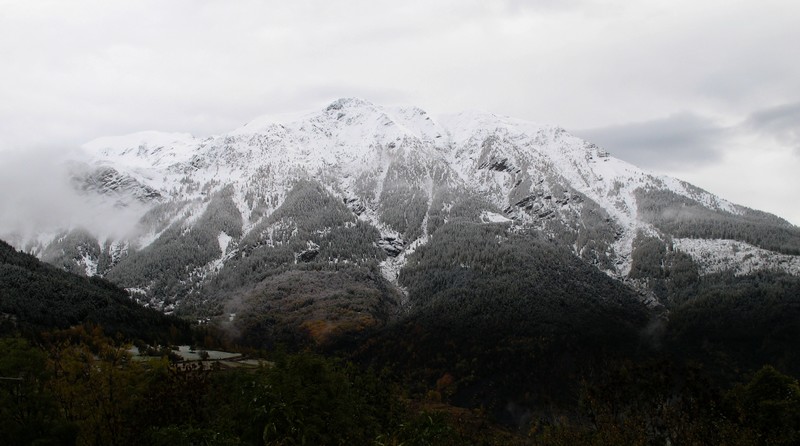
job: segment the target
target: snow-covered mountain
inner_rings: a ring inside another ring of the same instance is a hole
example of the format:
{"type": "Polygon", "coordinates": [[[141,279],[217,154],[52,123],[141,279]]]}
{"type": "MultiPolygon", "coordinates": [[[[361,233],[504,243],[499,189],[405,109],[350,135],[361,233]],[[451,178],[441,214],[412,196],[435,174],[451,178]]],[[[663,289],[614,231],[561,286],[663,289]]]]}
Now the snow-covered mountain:
{"type": "MultiPolygon", "coordinates": [[[[644,171],[559,128],[482,112],[468,112],[434,118],[415,107],[384,107],[357,99],[340,99],[320,111],[282,122],[256,120],[226,134],[202,139],[185,134],[147,132],[95,140],[83,146],[87,158],[70,164],[74,187],[83,194],[111,196],[119,206],[145,203],[136,231],[117,240],[75,228],[17,243],[46,260],[77,272],[102,275],[127,287],[144,301],[163,309],[203,307],[220,296],[214,310],[232,313],[242,304],[234,297],[268,277],[288,264],[314,264],[317,272],[338,270],[344,265],[380,272],[381,276],[355,280],[402,304],[402,270],[444,225],[459,221],[502,226],[514,234],[536,232],[608,275],[645,289],[655,267],[668,276],[670,265],[689,262],[699,275],[731,268],[740,274],[774,267],[794,274],[800,273],[800,230],[780,218],[739,206],[677,179],[644,171]]],[[[332,280],[322,273],[317,280],[332,280]]]]}

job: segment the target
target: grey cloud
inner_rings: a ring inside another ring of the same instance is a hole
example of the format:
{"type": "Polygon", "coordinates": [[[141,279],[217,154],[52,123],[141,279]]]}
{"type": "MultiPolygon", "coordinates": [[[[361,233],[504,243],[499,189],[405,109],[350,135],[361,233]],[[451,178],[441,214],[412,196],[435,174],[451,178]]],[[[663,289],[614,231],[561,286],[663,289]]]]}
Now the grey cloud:
{"type": "MultiPolygon", "coordinates": [[[[301,111],[315,111],[323,108],[333,101],[345,97],[358,97],[382,105],[401,103],[409,94],[404,90],[392,88],[373,88],[345,83],[328,82],[315,84],[300,88],[288,88],[269,90],[259,96],[250,98],[246,104],[242,103],[231,106],[229,110],[225,110],[228,116],[235,117],[236,120],[229,120],[216,127],[218,132],[227,132],[261,115],[289,113],[301,111]]],[[[195,135],[208,135],[207,130],[204,134],[200,126],[191,127],[195,135]]],[[[130,132],[140,130],[135,129],[130,132]]]]}
{"type": "Polygon", "coordinates": [[[602,7],[607,8],[609,2],[604,2],[601,4],[587,0],[504,0],[506,11],[513,14],[522,12],[543,13],[558,13],[571,12],[577,10],[584,11],[595,8],[602,7]]]}
{"type": "Polygon", "coordinates": [[[409,95],[406,91],[395,88],[373,88],[351,84],[326,83],[311,86],[306,88],[294,90],[291,95],[294,102],[304,102],[316,106],[323,106],[334,100],[344,97],[359,97],[380,104],[389,104],[400,101],[409,95]]]}
{"type": "Polygon", "coordinates": [[[657,170],[668,170],[700,163],[710,163],[720,159],[722,147],[728,136],[728,129],[707,118],[689,113],[680,113],[661,119],[597,128],[572,131],[576,135],[605,148],[615,156],[641,167],[657,170]]]}
{"type": "Polygon", "coordinates": [[[746,129],[758,133],[763,136],[771,137],[783,144],[788,145],[800,152],[800,102],[796,102],[773,107],[756,112],[750,115],[741,126],[746,129]]]}

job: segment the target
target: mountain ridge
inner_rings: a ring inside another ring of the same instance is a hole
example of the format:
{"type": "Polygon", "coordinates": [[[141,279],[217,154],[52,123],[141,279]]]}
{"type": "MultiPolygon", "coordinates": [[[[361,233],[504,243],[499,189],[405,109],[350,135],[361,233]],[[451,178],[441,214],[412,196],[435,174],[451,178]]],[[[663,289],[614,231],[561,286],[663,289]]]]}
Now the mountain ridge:
{"type": "Polygon", "coordinates": [[[198,293],[254,249],[294,249],[283,261],[345,262],[367,268],[377,267],[385,279],[403,291],[397,278],[411,256],[443,225],[465,218],[489,224],[509,225],[512,230],[534,229],[612,277],[630,282],[638,240],[656,237],[671,251],[677,250],[689,255],[703,273],[737,266],[736,256],[720,255],[710,264],[708,251],[721,252],[722,240],[730,240],[737,250],[757,253],[761,262],[750,262],[747,271],[776,268],[795,274],[800,272],[795,257],[800,251],[800,231],[783,219],[734,204],[680,180],[646,172],[559,128],[481,112],[466,112],[433,118],[417,107],[382,107],[357,98],[335,100],[325,109],[281,122],[253,121],[228,133],[208,138],[153,132],[98,139],[84,145],[88,158],[72,165],[74,184],[84,195],[113,195],[119,207],[135,202],[146,203],[136,231],[126,238],[93,242],[79,236],[81,248],[51,249],[77,228],[65,228],[48,240],[19,244],[53,263],[114,278],[156,307],[173,310],[185,294],[198,293]],[[183,284],[164,294],[164,271],[143,275],[120,269],[138,269],[146,252],[171,252],[181,246],[196,246],[203,255],[187,254],[183,272],[173,268],[169,280],[183,284]],[[320,186],[317,192],[297,192],[334,213],[331,221],[308,224],[281,210],[303,180],[320,186]],[[359,237],[383,251],[347,260],[348,255],[316,257],[320,242],[331,243],[332,231],[349,240],[359,237]],[[704,250],[680,240],[709,240],[704,250]],[[340,206],[323,204],[338,199],[340,206]]]}

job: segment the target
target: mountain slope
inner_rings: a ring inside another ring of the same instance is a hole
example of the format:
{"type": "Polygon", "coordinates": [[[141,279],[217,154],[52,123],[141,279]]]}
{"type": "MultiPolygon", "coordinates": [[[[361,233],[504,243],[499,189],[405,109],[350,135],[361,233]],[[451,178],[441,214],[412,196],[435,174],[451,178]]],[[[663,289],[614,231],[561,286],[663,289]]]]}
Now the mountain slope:
{"type": "Polygon", "coordinates": [[[65,328],[82,323],[93,323],[101,325],[108,334],[120,333],[127,337],[154,340],[166,340],[170,334],[170,329],[185,333],[188,329],[186,322],[143,308],[130,299],[126,292],[109,282],[98,277],[88,278],[75,275],[41,262],[34,257],[17,251],[6,243],[0,240],[0,312],[3,317],[4,329],[18,328],[25,329],[47,329],[65,328]]]}

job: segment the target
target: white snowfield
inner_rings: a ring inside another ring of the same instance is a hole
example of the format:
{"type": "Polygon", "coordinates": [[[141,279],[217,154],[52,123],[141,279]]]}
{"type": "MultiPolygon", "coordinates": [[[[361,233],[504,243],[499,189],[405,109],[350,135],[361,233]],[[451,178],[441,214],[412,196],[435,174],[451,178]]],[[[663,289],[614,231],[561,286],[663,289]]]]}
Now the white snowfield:
{"type": "MultiPolygon", "coordinates": [[[[658,235],[658,231],[639,216],[635,190],[641,188],[663,189],[697,201],[711,209],[740,214],[743,208],[678,180],[644,171],[559,128],[483,112],[467,112],[433,118],[417,107],[383,107],[356,98],[338,99],[322,111],[257,119],[226,134],[204,138],[178,133],[142,132],[125,136],[100,138],[83,145],[91,166],[108,166],[161,194],[150,206],[167,201],[185,203],[174,219],[190,215],[196,218],[204,211],[203,199],[228,185],[234,186],[234,201],[244,217],[243,238],[258,222],[249,221],[254,206],[248,196],[269,197],[270,212],[279,207],[292,184],[299,178],[313,178],[341,198],[360,197],[366,210],[358,217],[373,224],[384,234],[396,234],[396,230],[380,221],[379,202],[384,185],[391,183],[390,166],[399,161],[414,168],[401,174],[428,193],[428,207],[442,185],[476,194],[493,204],[496,209],[481,213],[483,223],[509,223],[515,225],[541,225],[542,214],[558,219],[570,212],[579,216],[583,199],[572,199],[576,191],[602,208],[619,233],[608,253],[615,266],[606,273],[624,277],[629,271],[634,239],[639,232],[658,235]],[[518,209],[519,200],[541,193],[528,212],[518,209]]],[[[789,265],[787,270],[797,273],[797,257],[776,255],[753,247],[739,246],[736,251],[726,242],[680,239],[675,246],[700,262],[706,272],[716,271],[725,262],[741,272],[777,265],[789,265]]],[[[407,240],[404,253],[383,263],[386,277],[394,281],[408,254],[428,240],[426,224],[418,240],[407,240]]],[[[219,270],[236,241],[223,232],[218,239],[223,256],[208,268],[219,270]]],[[[141,234],[129,244],[140,249],[158,238],[157,233],[141,234]]],[[[87,272],[95,267],[87,260],[87,272]]]]}

